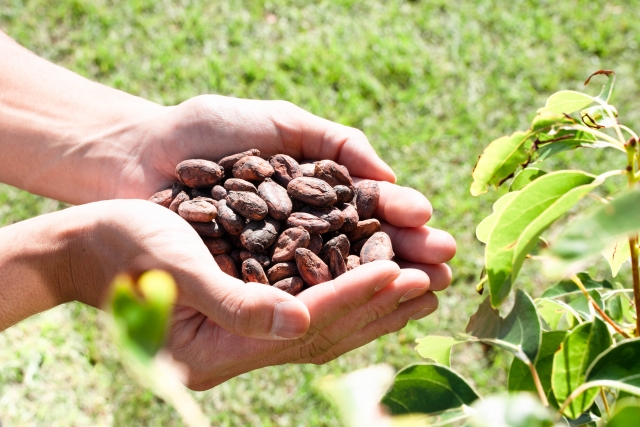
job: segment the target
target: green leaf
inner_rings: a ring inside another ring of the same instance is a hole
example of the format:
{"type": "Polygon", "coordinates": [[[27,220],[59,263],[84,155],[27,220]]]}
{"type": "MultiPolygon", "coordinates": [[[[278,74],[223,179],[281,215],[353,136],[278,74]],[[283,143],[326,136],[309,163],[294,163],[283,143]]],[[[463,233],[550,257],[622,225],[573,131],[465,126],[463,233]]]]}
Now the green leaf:
{"type": "Polygon", "coordinates": [[[516,191],[520,190],[533,181],[541,176],[545,175],[548,172],[535,168],[527,168],[520,171],[514,178],[510,186],[509,191],[516,191]]]}
{"type": "Polygon", "coordinates": [[[534,302],[523,290],[517,290],[514,306],[509,314],[504,318],[500,317],[499,311],[491,307],[489,298],[484,299],[475,314],[471,317],[466,329],[466,332],[481,341],[501,348],[510,352],[525,362],[536,360],[541,340],[541,326],[534,302]]]}
{"type": "MultiPolygon", "coordinates": [[[[568,304],[585,320],[588,321],[592,319],[595,315],[595,311],[590,303],[584,294],[580,294],[572,301],[568,304]]],[[[600,308],[604,310],[604,302],[601,294],[596,290],[592,290],[588,292],[589,294],[600,308]]]]}
{"type": "Polygon", "coordinates": [[[627,398],[616,401],[616,403],[614,412],[606,425],[608,427],[629,427],[637,424],[640,419],[640,399],[634,398],[627,398]]]}
{"type": "Polygon", "coordinates": [[[526,144],[532,135],[531,133],[518,131],[510,136],[504,136],[492,142],[487,146],[478,160],[472,173],[473,178],[473,182],[471,186],[471,195],[476,196],[487,192],[487,185],[498,185],[511,176],[520,165],[524,164],[528,161],[529,157],[526,144]]]}
{"type": "Polygon", "coordinates": [[[574,119],[563,114],[557,114],[548,112],[544,112],[536,115],[534,118],[531,125],[531,131],[536,132],[551,133],[562,127],[572,125],[578,122],[574,119]]]}
{"type": "Polygon", "coordinates": [[[553,94],[547,99],[545,107],[538,109],[538,114],[544,113],[563,114],[570,114],[583,109],[594,103],[594,98],[586,94],[576,91],[564,90],[553,94]]]}
{"type": "Polygon", "coordinates": [[[628,238],[624,236],[614,241],[601,251],[602,256],[606,259],[610,266],[612,273],[612,277],[616,277],[623,263],[630,259],[630,248],[628,238]]]}
{"type": "Polygon", "coordinates": [[[552,248],[552,253],[566,263],[573,263],[592,256],[601,252],[611,243],[640,229],[640,189],[636,188],[622,194],[606,205],[600,207],[590,214],[572,223],[565,230],[552,248]]]}
{"type": "Polygon", "coordinates": [[[420,339],[416,339],[417,345],[416,349],[423,358],[431,359],[440,364],[445,365],[450,367],[450,355],[452,346],[467,341],[465,340],[460,340],[453,337],[439,336],[431,335],[420,339]]]}
{"type": "Polygon", "coordinates": [[[596,98],[605,103],[608,102],[612,93],[615,82],[615,73],[610,70],[599,70],[594,73],[588,77],[588,78],[585,82],[586,86],[594,76],[599,75],[607,75],[607,82],[603,86],[601,92],[596,98]]]}
{"type": "Polygon", "coordinates": [[[550,157],[566,151],[581,147],[590,148],[600,148],[607,147],[610,145],[599,143],[592,134],[581,130],[577,130],[567,127],[551,134],[540,134],[537,146],[537,157],[535,162],[542,162],[550,157]]]}
{"type": "MultiPolygon", "coordinates": [[[[557,401],[561,404],[565,401],[572,391],[585,382],[587,370],[597,356],[611,346],[611,337],[605,323],[597,317],[592,322],[584,323],[575,328],[563,341],[561,350],[555,354],[553,362],[552,387],[557,401]]],[[[570,418],[576,418],[590,407],[597,391],[592,389],[587,391],[571,402],[563,414],[570,418]]]]}
{"type": "MultiPolygon", "coordinates": [[[[567,331],[552,331],[548,332],[543,332],[541,345],[537,360],[534,365],[538,374],[543,389],[549,401],[555,403],[553,406],[557,407],[551,384],[552,371],[554,354],[559,350],[562,343],[567,334],[567,331]]],[[[508,380],[508,389],[510,392],[519,391],[526,391],[537,394],[537,390],[529,368],[525,363],[518,359],[514,358],[509,371],[508,380]]]]}
{"type": "Polygon", "coordinates": [[[538,312],[543,322],[542,325],[544,330],[569,330],[580,323],[580,315],[571,307],[563,302],[545,298],[540,298],[535,301],[538,312]]]}
{"type": "Polygon", "coordinates": [[[640,338],[632,338],[619,343],[614,347],[608,349],[598,356],[593,362],[586,373],[586,381],[610,380],[619,382],[637,387],[640,387],[640,338]]]}
{"type": "Polygon", "coordinates": [[[473,404],[473,408],[475,412],[474,416],[470,419],[469,425],[473,427],[549,427],[558,426],[557,421],[557,415],[546,408],[533,396],[527,393],[520,393],[516,394],[508,394],[494,395],[478,401],[473,404]]]}
{"type": "Polygon", "coordinates": [[[436,364],[416,364],[409,366],[398,372],[392,387],[382,399],[382,403],[387,406],[392,414],[421,413],[431,414],[457,408],[463,405],[469,405],[479,397],[476,391],[458,374],[447,366],[436,364]]]}
{"type": "Polygon", "coordinates": [[[506,194],[500,198],[494,203],[493,208],[493,214],[487,217],[482,221],[481,221],[476,230],[476,236],[479,241],[486,244],[495,225],[495,223],[499,215],[504,208],[517,194],[516,192],[512,192],[506,194]]]}
{"type": "Polygon", "coordinates": [[[528,252],[536,242],[541,233],[554,221],[569,209],[591,190],[601,183],[595,176],[579,171],[559,171],[546,174],[533,182],[513,196],[499,214],[489,238],[485,252],[485,259],[492,305],[495,307],[501,304],[508,295],[521,266],[528,252]]]}
{"type": "MultiPolygon", "coordinates": [[[[544,298],[557,298],[572,295],[582,294],[582,292],[572,280],[562,280],[544,291],[541,297],[544,298]]],[[[587,290],[613,290],[614,288],[612,284],[607,280],[597,281],[592,278],[587,272],[579,272],[577,275],[587,290]]]]}

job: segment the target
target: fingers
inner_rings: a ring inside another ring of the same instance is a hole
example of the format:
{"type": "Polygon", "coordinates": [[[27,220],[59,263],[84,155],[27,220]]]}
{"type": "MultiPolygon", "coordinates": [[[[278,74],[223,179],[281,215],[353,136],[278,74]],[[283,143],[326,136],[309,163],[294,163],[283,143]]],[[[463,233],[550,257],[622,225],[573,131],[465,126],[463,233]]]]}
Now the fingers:
{"type": "Polygon", "coordinates": [[[406,261],[424,264],[438,264],[446,262],[453,258],[456,252],[456,243],[451,235],[441,230],[425,226],[413,228],[401,228],[395,227],[387,223],[381,223],[381,230],[390,236],[396,256],[406,261]]]}
{"type": "Polygon", "coordinates": [[[452,276],[450,267],[446,264],[423,264],[413,263],[402,260],[395,260],[402,269],[417,269],[423,271],[429,276],[430,282],[429,290],[434,291],[441,291],[447,288],[451,282],[452,276]]]}
{"type": "MultiPolygon", "coordinates": [[[[374,217],[398,227],[402,228],[423,226],[431,218],[432,212],[432,206],[423,194],[411,188],[399,186],[388,182],[379,182],[380,194],[380,198],[379,203],[374,213],[374,217]]],[[[354,178],[355,183],[362,180],[358,178],[354,178]]]]}

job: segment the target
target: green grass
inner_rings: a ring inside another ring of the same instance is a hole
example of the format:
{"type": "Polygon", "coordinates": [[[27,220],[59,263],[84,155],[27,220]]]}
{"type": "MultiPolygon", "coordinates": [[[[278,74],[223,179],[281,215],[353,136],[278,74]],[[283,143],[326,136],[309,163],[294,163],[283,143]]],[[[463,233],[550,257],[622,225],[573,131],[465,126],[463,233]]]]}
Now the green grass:
{"type": "MultiPolygon", "coordinates": [[[[600,68],[617,70],[619,82],[613,98],[625,123],[640,123],[635,72],[640,66],[639,2],[466,1],[321,1],[314,4],[304,1],[169,1],[9,0],[0,4],[0,28],[34,52],[89,78],[164,104],[175,104],[203,92],[262,99],[286,99],[318,115],[362,129],[384,159],[396,169],[400,184],[415,187],[429,197],[435,208],[433,225],[450,231],[458,241],[459,254],[452,262],[454,285],[441,296],[441,308],[436,314],[326,365],[274,367],[242,375],[210,391],[196,395],[214,425],[336,426],[336,412],[313,390],[313,382],[324,375],[346,372],[374,363],[387,362],[398,368],[420,359],[413,349],[413,340],[428,333],[451,334],[462,330],[480,299],[472,289],[482,266],[482,247],[474,238],[475,225],[489,213],[495,194],[477,199],[469,196],[470,174],[476,159],[487,142],[526,125],[549,94],[560,89],[579,89],[587,75],[600,68]]],[[[34,317],[0,335],[0,420],[9,425],[181,425],[176,412],[139,385],[124,370],[103,330],[90,327],[101,316],[93,310],[73,304],[34,317]]],[[[507,357],[472,346],[457,349],[452,363],[485,393],[497,390],[506,378],[507,357]]],[[[57,209],[61,204],[0,186],[0,226],[57,209]]],[[[584,151],[564,155],[551,165],[603,170],[611,166],[610,153],[584,151]]],[[[537,265],[529,264],[521,281],[530,291],[538,281],[537,265]]]]}

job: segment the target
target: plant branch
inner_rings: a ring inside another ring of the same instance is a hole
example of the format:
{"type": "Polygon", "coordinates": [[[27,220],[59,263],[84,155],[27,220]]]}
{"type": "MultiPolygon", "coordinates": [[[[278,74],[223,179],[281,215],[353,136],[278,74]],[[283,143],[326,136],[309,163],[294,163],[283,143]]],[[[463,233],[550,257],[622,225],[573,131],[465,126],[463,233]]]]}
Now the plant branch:
{"type": "Polygon", "coordinates": [[[601,316],[603,320],[610,324],[619,334],[626,338],[630,338],[630,336],[605,313],[598,305],[588,292],[584,285],[581,281],[576,275],[572,275],[571,279],[581,291],[594,308],[601,316]]]}
{"type": "Polygon", "coordinates": [[[610,409],[609,404],[607,399],[606,394],[604,387],[600,387],[600,390],[601,398],[605,407],[605,409],[608,417],[609,416],[610,418],[610,409]]]}
{"type": "Polygon", "coordinates": [[[550,406],[547,397],[543,388],[538,374],[533,362],[529,361],[527,364],[530,370],[537,392],[542,403],[546,407],[550,406]]]}
{"type": "Polygon", "coordinates": [[[571,393],[559,409],[559,413],[562,415],[571,402],[581,395],[582,393],[591,388],[600,387],[605,387],[624,391],[637,396],[640,395],[640,388],[624,383],[618,381],[606,380],[597,380],[582,384],[571,393]]]}
{"type": "MultiPolygon", "coordinates": [[[[640,336],[640,316],[638,316],[638,311],[640,307],[640,275],[638,261],[638,235],[635,234],[629,237],[629,242],[631,257],[631,266],[634,295],[634,303],[636,311],[636,326],[635,337],[640,336]]],[[[638,141],[632,138],[625,146],[627,153],[628,163],[627,167],[628,173],[628,182],[629,188],[633,188],[637,182],[636,175],[636,164],[635,160],[638,141]]]]}
{"type": "Polygon", "coordinates": [[[592,135],[600,138],[605,141],[609,143],[615,148],[621,151],[626,152],[624,145],[619,142],[618,140],[603,132],[581,125],[570,125],[569,128],[586,132],[592,134],[592,135]]]}

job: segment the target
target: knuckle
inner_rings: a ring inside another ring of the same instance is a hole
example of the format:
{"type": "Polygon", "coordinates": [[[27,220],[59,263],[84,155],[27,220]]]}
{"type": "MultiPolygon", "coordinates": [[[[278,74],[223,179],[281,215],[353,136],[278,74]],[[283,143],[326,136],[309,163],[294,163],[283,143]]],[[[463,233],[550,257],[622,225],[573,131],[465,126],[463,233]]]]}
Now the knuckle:
{"type": "Polygon", "coordinates": [[[229,317],[228,321],[233,327],[235,332],[241,334],[250,332],[255,324],[257,320],[255,316],[256,303],[257,302],[250,297],[244,296],[243,298],[231,297],[228,298],[223,302],[229,317]]]}

